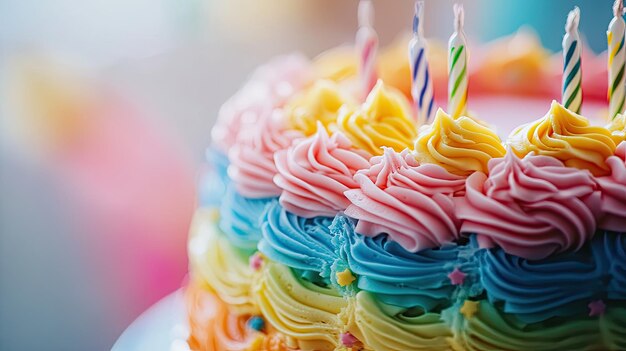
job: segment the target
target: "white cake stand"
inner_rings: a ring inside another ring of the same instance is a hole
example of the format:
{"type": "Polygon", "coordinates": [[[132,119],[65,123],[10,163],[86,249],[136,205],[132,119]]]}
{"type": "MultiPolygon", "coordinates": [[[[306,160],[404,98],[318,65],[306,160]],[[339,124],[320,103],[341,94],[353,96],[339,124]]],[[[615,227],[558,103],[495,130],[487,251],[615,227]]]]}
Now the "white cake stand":
{"type": "Polygon", "coordinates": [[[140,315],[122,334],[112,348],[112,351],[189,351],[185,340],[188,334],[188,329],[185,322],[185,311],[182,291],[179,290],[164,298],[140,315]]]}

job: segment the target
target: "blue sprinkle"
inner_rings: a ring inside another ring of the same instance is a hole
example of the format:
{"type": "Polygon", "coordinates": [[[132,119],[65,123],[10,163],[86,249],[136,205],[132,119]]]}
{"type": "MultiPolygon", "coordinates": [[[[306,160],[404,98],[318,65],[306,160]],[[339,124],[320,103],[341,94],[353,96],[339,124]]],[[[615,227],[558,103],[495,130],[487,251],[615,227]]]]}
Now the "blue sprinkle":
{"type": "Polygon", "coordinates": [[[253,316],[247,321],[248,327],[249,327],[254,330],[259,331],[263,331],[264,327],[265,327],[265,323],[263,318],[258,316],[253,316]]]}

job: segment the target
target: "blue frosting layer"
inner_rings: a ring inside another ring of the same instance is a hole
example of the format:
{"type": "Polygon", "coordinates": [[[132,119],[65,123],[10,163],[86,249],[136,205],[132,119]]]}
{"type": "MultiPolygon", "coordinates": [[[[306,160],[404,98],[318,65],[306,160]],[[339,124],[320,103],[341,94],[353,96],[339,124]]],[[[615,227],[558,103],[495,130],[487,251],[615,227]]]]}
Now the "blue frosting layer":
{"type": "Polygon", "coordinates": [[[537,322],[553,316],[569,316],[587,312],[590,300],[607,299],[617,300],[626,299],[626,235],[611,233],[598,233],[593,240],[580,251],[558,255],[537,261],[531,261],[507,254],[499,249],[484,250],[479,266],[482,284],[487,293],[488,298],[493,302],[501,301],[505,312],[513,313],[526,322],[537,322]]]}
{"type": "Polygon", "coordinates": [[[427,311],[448,307],[459,294],[465,296],[479,294],[481,289],[474,284],[478,281],[472,256],[477,250],[476,245],[468,245],[464,246],[450,245],[437,249],[430,249],[415,253],[407,251],[397,243],[388,239],[387,235],[381,235],[373,238],[355,234],[352,220],[342,216],[338,216],[332,228],[341,228],[343,233],[335,233],[345,237],[343,250],[346,254],[348,268],[358,276],[358,288],[375,293],[385,303],[408,308],[418,306],[427,311]],[[452,284],[448,276],[456,267],[466,274],[465,280],[461,286],[456,286],[452,284]]]}
{"type": "Polygon", "coordinates": [[[602,246],[602,250],[597,251],[602,256],[595,256],[598,258],[604,258],[604,264],[605,278],[609,280],[608,284],[607,295],[609,299],[626,299],[626,233],[616,233],[608,232],[603,235],[596,238],[597,246],[602,246]]]}
{"type": "Polygon", "coordinates": [[[228,185],[220,210],[220,227],[226,235],[233,246],[249,254],[256,251],[258,242],[261,238],[261,229],[262,217],[268,204],[272,202],[275,198],[258,199],[253,199],[242,196],[237,192],[232,184],[228,185]]]}
{"type": "Polygon", "coordinates": [[[259,251],[269,258],[275,261],[299,270],[319,272],[323,278],[329,278],[331,273],[331,267],[335,259],[335,246],[332,242],[333,237],[329,228],[334,218],[320,217],[309,219],[297,216],[283,209],[277,201],[273,201],[268,207],[264,217],[262,228],[263,239],[259,244],[259,251]]]}
{"type": "Polygon", "coordinates": [[[220,204],[225,193],[227,184],[231,181],[227,175],[227,170],[229,163],[228,157],[226,155],[219,151],[209,148],[206,153],[206,159],[208,166],[206,170],[201,177],[199,187],[199,203],[200,207],[218,207],[220,204]]]}
{"type": "Polygon", "coordinates": [[[498,248],[479,249],[473,237],[465,245],[452,245],[411,254],[384,234],[373,238],[354,233],[354,220],[342,215],[332,218],[322,217],[306,219],[287,212],[275,200],[268,207],[263,220],[263,237],[258,248],[270,259],[307,273],[311,280],[316,280],[311,271],[336,284],[335,273],[348,267],[357,278],[355,288],[373,293],[385,303],[405,308],[419,307],[426,311],[439,310],[469,297],[476,297],[486,293],[487,298],[506,312],[516,314],[519,319],[528,323],[540,321],[553,317],[588,313],[588,302],[597,299],[626,300],[626,234],[600,233],[580,251],[560,255],[537,261],[532,261],[511,255],[498,248]],[[454,286],[448,276],[456,267],[466,275],[463,284],[454,286]]]}

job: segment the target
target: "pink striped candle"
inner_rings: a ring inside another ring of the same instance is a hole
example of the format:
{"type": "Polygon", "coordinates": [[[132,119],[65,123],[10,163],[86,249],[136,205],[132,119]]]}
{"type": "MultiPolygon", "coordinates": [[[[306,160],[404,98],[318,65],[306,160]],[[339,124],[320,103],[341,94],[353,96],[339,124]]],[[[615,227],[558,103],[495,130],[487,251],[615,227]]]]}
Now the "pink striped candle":
{"type": "Polygon", "coordinates": [[[358,9],[358,20],[359,28],[356,37],[356,47],[358,51],[359,59],[359,70],[363,93],[363,97],[366,97],[375,85],[378,78],[376,70],[376,59],[378,48],[378,36],[373,28],[374,14],[373,5],[371,0],[361,0],[358,9]]]}

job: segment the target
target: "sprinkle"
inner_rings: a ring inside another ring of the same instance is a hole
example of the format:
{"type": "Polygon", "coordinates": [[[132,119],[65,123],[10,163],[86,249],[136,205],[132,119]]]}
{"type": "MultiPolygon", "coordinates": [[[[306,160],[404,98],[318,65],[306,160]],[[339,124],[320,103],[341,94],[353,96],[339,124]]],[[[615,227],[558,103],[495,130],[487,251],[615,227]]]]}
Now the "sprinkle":
{"type": "Polygon", "coordinates": [[[346,333],[341,333],[340,338],[341,342],[344,346],[351,347],[355,346],[358,341],[358,339],[353,335],[349,332],[344,332],[346,333]]]}
{"type": "Polygon", "coordinates": [[[247,323],[248,327],[254,330],[259,331],[263,331],[265,327],[265,323],[263,318],[259,316],[254,316],[249,319],[248,319],[247,323]]]}
{"type": "Polygon", "coordinates": [[[466,319],[473,317],[478,310],[479,301],[464,300],[466,301],[464,303],[460,310],[460,313],[463,314],[466,319]]]}
{"type": "Polygon", "coordinates": [[[251,268],[256,271],[260,270],[261,267],[263,262],[263,259],[260,253],[256,252],[258,253],[256,253],[250,257],[249,262],[251,268]]]}
{"type": "Polygon", "coordinates": [[[349,269],[345,269],[344,271],[336,273],[337,279],[338,284],[343,287],[352,284],[356,279],[349,269]]]}
{"type": "Polygon", "coordinates": [[[589,316],[591,317],[600,316],[604,314],[606,309],[606,306],[602,299],[590,302],[588,305],[589,311],[589,316]]]}
{"type": "Polygon", "coordinates": [[[450,280],[453,285],[462,285],[465,279],[466,275],[466,274],[461,271],[457,266],[452,272],[448,274],[448,276],[450,280]]]}

